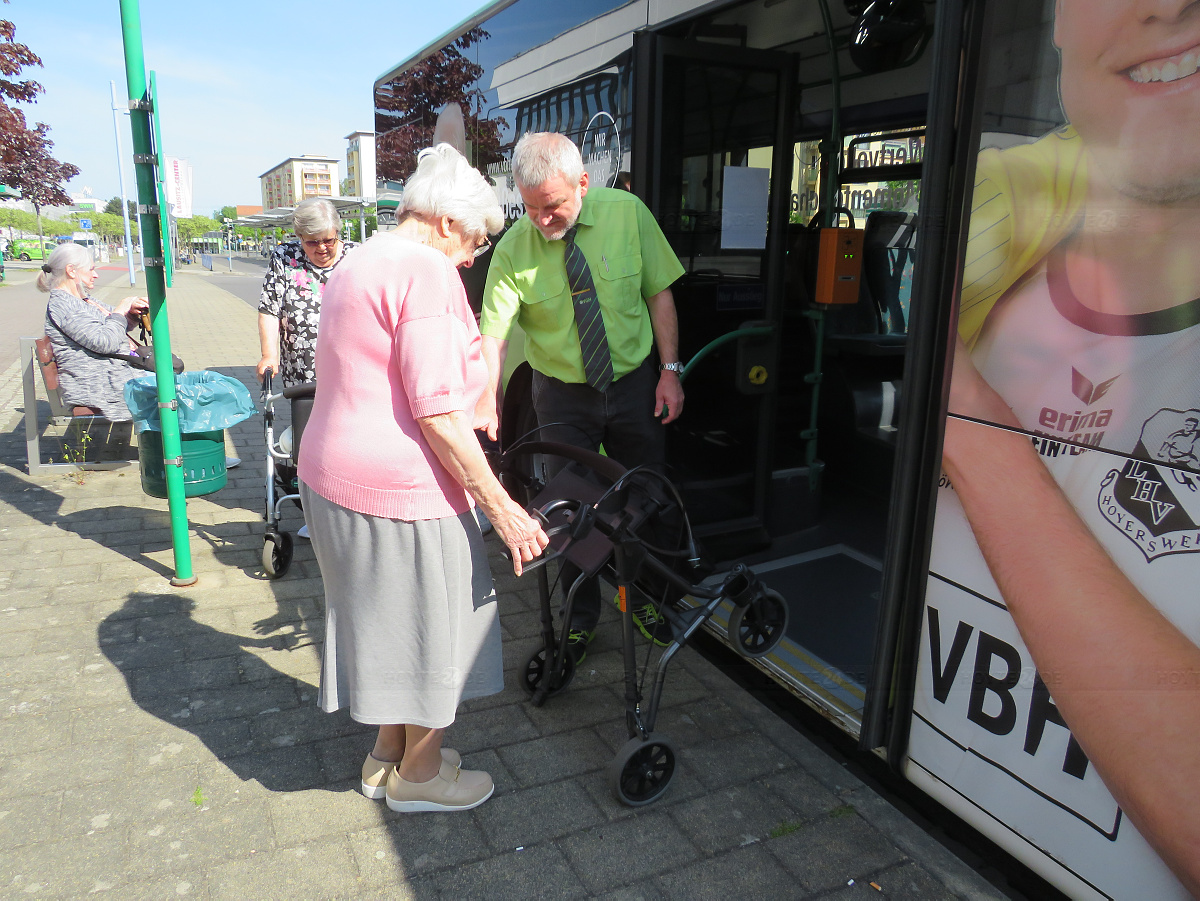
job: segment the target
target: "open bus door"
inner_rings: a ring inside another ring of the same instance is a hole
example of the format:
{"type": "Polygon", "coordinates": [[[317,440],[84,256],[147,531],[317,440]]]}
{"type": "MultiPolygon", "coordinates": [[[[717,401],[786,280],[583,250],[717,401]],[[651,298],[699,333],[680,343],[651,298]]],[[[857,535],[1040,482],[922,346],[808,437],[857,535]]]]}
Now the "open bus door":
{"type": "Polygon", "coordinates": [[[645,198],[687,271],[673,287],[679,318],[681,360],[690,361],[684,388],[702,403],[668,431],[668,459],[682,487],[699,538],[722,542],[721,557],[758,549],[768,545],[770,516],[806,516],[814,509],[816,484],[794,472],[784,499],[780,486],[772,493],[775,409],[778,395],[779,327],[783,304],[784,251],[790,194],[792,110],[797,68],[793,55],[669,38],[649,31],[635,34],[635,93],[634,190],[645,198]]]}
{"type": "MultiPolygon", "coordinates": [[[[912,559],[887,550],[894,537],[907,535],[915,510],[929,505],[917,486],[933,484],[937,472],[914,475],[932,465],[924,429],[939,417],[939,402],[915,405],[911,428],[900,421],[900,386],[914,362],[923,372],[922,385],[940,365],[929,352],[945,344],[928,336],[910,343],[906,324],[928,331],[939,311],[910,304],[917,215],[860,201],[891,196],[890,184],[920,182],[927,70],[917,66],[900,81],[886,73],[903,102],[859,106],[848,143],[828,142],[828,107],[811,109],[829,96],[828,38],[819,30],[784,52],[650,32],[635,34],[633,189],[646,199],[687,270],[673,288],[680,320],[680,357],[687,362],[688,414],[668,428],[668,458],[707,556],[719,574],[728,562],[745,561],[788,603],[789,619],[784,642],[754,664],[872,750],[885,745],[893,728],[891,694],[897,641],[916,642],[900,628],[899,607],[912,559]],[[839,315],[816,310],[808,283],[813,273],[805,243],[818,236],[798,198],[819,170],[827,179],[842,168],[817,151],[860,153],[868,164],[856,166],[859,182],[845,201],[870,236],[877,222],[903,222],[904,246],[879,242],[878,254],[905,285],[903,322],[890,326],[874,311],[889,304],[865,291],[839,315]],[[800,91],[809,91],[808,121],[800,122],[800,91]],[[910,154],[889,153],[885,167],[882,148],[905,145],[910,154]]],[[[696,33],[730,31],[716,16],[686,26],[696,33]]],[[[712,632],[724,639],[722,613],[716,614],[712,632]]],[[[856,97],[870,96],[861,76],[856,97]]]]}

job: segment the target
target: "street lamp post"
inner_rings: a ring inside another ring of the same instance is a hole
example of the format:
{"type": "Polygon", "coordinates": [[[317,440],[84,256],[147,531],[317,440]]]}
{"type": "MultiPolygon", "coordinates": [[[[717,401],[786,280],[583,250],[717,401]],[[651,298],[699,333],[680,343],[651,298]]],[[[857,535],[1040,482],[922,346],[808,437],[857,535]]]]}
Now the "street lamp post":
{"type": "Polygon", "coordinates": [[[124,176],[123,153],[121,144],[119,112],[128,115],[128,110],[121,108],[118,104],[118,96],[114,81],[110,81],[114,122],[121,203],[121,211],[124,229],[124,248],[127,259],[130,286],[136,286],[136,277],[133,260],[133,250],[128,212],[128,204],[124,176]]]}

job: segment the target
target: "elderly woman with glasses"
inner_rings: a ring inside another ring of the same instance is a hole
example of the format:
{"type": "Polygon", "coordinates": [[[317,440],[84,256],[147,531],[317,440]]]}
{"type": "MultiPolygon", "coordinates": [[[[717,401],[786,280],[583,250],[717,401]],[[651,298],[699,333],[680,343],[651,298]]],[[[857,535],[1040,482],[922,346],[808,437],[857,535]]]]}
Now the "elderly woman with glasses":
{"type": "Polygon", "coordinates": [[[476,409],[488,378],[481,337],[456,267],[469,267],[504,221],[491,185],[452,147],[443,144],[424,152],[405,188],[398,227],[375,235],[344,262],[328,280],[317,350],[321,378],[299,463],[300,491],[326,593],[326,629],[318,704],[328,713],[348,707],[353,720],[378,726],[377,738],[362,768],[362,792],[399,812],[466,810],[485,802],[495,788],[488,773],[462,769],[459,752],[442,748],[443,732],[454,720],[460,701],[497,693],[503,688],[500,624],[486,549],[471,507],[480,505],[511,552],[515,573],[545,549],[548,539],[538,522],[508,496],[491,471],[475,437],[476,409]]]}
{"type": "Polygon", "coordinates": [[[259,302],[259,331],[261,355],[257,368],[259,379],[269,369],[281,375],[286,386],[315,380],[314,354],[321,311],[322,293],[329,275],[356,243],[339,239],[341,220],[333,204],[328,199],[314,198],[298,203],[293,214],[293,229],[297,239],[280,244],[272,253],[259,302]]]}

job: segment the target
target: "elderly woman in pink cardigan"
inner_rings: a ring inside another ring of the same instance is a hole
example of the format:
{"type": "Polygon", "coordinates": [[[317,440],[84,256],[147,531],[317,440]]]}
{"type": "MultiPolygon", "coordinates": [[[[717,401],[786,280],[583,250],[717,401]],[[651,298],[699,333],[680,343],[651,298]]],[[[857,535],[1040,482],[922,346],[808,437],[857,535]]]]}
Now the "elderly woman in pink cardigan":
{"type": "Polygon", "coordinates": [[[399,227],[371,238],[332,273],[325,289],[316,356],[321,379],[299,461],[300,491],[326,590],[326,629],[319,703],[328,713],[348,706],[354,720],[379,726],[377,740],[362,769],[362,791],[397,811],[466,810],[485,802],[495,788],[488,773],[460,769],[460,754],[441,745],[460,701],[501,691],[503,683],[498,610],[484,544],[472,507],[479,505],[512,553],[515,573],[544,550],[548,539],[536,520],[510,498],[489,469],[473,431],[476,405],[488,378],[479,332],[455,266],[470,266],[502,225],[502,213],[489,183],[452,148],[444,144],[423,152],[416,171],[406,185],[399,227]]]}

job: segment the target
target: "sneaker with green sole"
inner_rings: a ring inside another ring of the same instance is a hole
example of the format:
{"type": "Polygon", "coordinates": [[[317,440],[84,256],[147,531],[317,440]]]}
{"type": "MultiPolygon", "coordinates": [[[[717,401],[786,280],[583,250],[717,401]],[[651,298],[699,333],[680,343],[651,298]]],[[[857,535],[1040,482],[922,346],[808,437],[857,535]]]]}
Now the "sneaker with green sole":
{"type": "Polygon", "coordinates": [[[588,647],[595,636],[595,632],[581,629],[571,629],[568,634],[567,643],[567,649],[577,666],[583,662],[586,657],[588,647]]]}
{"type": "Polygon", "coordinates": [[[660,612],[655,604],[647,602],[632,610],[633,620],[635,625],[642,635],[659,647],[666,647],[672,640],[674,636],[670,622],[660,612]]]}

